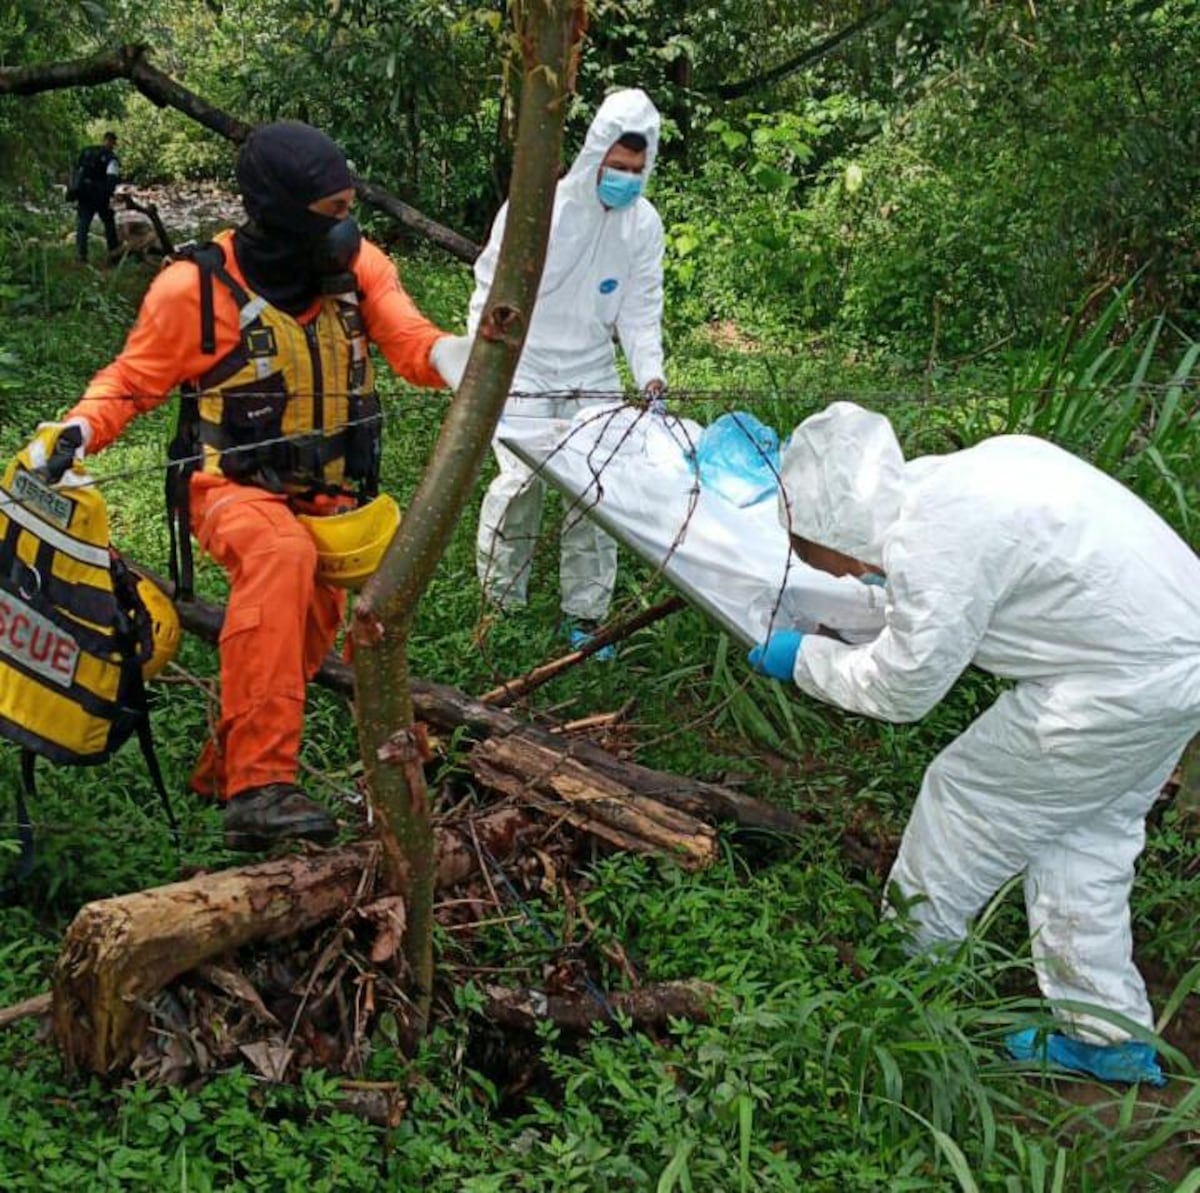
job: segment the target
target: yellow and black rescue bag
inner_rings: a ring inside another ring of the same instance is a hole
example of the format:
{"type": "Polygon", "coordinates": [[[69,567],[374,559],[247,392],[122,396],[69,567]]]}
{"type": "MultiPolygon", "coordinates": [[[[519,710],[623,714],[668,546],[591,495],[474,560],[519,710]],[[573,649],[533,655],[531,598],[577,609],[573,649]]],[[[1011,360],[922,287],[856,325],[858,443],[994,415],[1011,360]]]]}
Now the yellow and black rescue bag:
{"type": "MultiPolygon", "coordinates": [[[[137,579],[110,544],[107,511],[103,496],[71,456],[37,465],[26,448],[11,462],[0,481],[0,734],[21,746],[24,794],[34,797],[33,765],[36,754],[60,764],[87,765],[103,762],[130,736],[136,733],[176,842],[179,836],[151,739],[142,667],[153,651],[152,626],[137,590],[137,579]]],[[[22,850],[16,876],[25,877],[32,864],[32,832],[22,792],[17,795],[18,829],[22,850]]]]}

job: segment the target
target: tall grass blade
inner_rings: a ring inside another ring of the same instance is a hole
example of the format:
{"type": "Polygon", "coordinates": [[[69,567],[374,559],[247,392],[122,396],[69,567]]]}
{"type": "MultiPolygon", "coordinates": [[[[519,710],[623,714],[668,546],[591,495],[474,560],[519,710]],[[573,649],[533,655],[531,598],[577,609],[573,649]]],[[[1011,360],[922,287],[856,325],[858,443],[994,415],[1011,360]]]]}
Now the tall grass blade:
{"type": "Polygon", "coordinates": [[[1196,962],[1175,987],[1167,1001],[1155,1024],[1155,1033],[1161,1035],[1186,1000],[1200,984],[1200,962],[1196,962]]]}
{"type": "Polygon", "coordinates": [[[677,1144],[674,1155],[660,1177],[657,1186],[657,1193],[672,1193],[677,1188],[690,1193],[692,1185],[688,1168],[688,1159],[695,1146],[695,1142],[691,1140],[682,1140],[677,1144]]]}
{"type": "Polygon", "coordinates": [[[748,1095],[743,1093],[738,1099],[739,1139],[739,1186],[742,1193],[746,1193],[750,1188],[750,1156],[754,1102],[748,1095]]]}

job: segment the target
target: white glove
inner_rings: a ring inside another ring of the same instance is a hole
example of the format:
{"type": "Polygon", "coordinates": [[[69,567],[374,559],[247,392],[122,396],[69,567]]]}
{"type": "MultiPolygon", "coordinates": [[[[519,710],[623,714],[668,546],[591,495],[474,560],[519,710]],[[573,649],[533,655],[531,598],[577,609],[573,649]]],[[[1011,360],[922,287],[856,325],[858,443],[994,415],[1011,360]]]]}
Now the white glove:
{"type": "Polygon", "coordinates": [[[430,361],[453,391],[458,392],[473,343],[473,337],[448,335],[436,341],[430,352],[430,361]]]}
{"type": "MultiPolygon", "coordinates": [[[[27,450],[31,466],[36,470],[45,469],[56,451],[61,435],[70,428],[78,428],[82,440],[73,452],[74,463],[81,463],[94,434],[90,424],[83,418],[77,417],[61,422],[50,422],[38,424],[35,435],[28,445],[27,450]]],[[[85,483],[73,478],[73,474],[69,470],[63,475],[61,484],[85,483]]]]}

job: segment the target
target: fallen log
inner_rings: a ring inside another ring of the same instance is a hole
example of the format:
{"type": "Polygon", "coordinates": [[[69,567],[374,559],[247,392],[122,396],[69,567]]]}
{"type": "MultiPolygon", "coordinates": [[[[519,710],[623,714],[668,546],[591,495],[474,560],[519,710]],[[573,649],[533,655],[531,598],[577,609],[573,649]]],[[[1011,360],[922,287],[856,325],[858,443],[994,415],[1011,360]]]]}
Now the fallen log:
{"type": "MultiPolygon", "coordinates": [[[[337,915],[371,894],[378,853],[376,844],[359,844],[307,855],[292,856],[197,876],[186,881],[90,903],[81,909],[67,930],[54,974],[51,1011],[53,1033],[69,1068],[107,1073],[129,1062],[139,1049],[148,1022],[147,1001],[179,976],[248,944],[288,938],[337,915]]],[[[478,866],[477,855],[468,831],[442,828],[436,831],[439,885],[454,885],[478,866]]],[[[494,857],[510,854],[523,819],[514,809],[500,809],[475,821],[475,836],[494,857]]],[[[20,1005],[9,1009],[10,1020],[43,1012],[20,1005]]]]}
{"type": "Polygon", "coordinates": [[[712,1009],[719,1003],[720,992],[715,986],[701,981],[680,981],[645,986],[635,990],[601,994],[554,995],[535,990],[513,989],[492,985],[484,986],[481,1015],[501,1026],[524,1031],[534,1031],[539,1024],[549,1022],[566,1031],[585,1033],[599,1023],[612,1023],[617,1016],[627,1017],[637,1027],[645,1029],[664,1029],[672,1018],[704,1023],[710,1021],[712,1009]]]}
{"type": "Polygon", "coordinates": [[[520,735],[490,738],[474,747],[470,754],[471,770],[486,786],[534,804],[623,849],[640,853],[662,853],[677,859],[685,868],[696,869],[712,864],[718,858],[716,831],[699,819],[640,794],[616,780],[587,767],[554,746],[548,748],[520,735]]]}
{"type": "Polygon", "coordinates": [[[91,903],[82,908],[68,928],[54,974],[52,1020],[54,1034],[69,1069],[85,1068],[103,1074],[129,1061],[140,1046],[147,1019],[145,1001],[172,980],[206,961],[254,942],[290,937],[344,910],[369,882],[378,849],[372,845],[299,856],[204,875],[174,884],[91,903]]]}
{"type": "MultiPolygon", "coordinates": [[[[643,796],[659,801],[698,818],[732,822],[742,827],[788,836],[800,836],[812,830],[813,819],[755,798],[722,785],[657,770],[617,757],[587,739],[565,741],[547,729],[522,720],[504,710],[480,701],[451,686],[413,678],[411,686],[415,717],[445,731],[463,727],[475,738],[519,736],[612,779],[643,796]]],[[[177,604],[184,629],[215,645],[225,616],[222,607],[198,599],[177,604]]],[[[314,678],[315,682],[351,698],[355,692],[351,667],[330,653],[314,678]]],[[[171,584],[138,565],[137,569],[171,593],[171,584]]]]}

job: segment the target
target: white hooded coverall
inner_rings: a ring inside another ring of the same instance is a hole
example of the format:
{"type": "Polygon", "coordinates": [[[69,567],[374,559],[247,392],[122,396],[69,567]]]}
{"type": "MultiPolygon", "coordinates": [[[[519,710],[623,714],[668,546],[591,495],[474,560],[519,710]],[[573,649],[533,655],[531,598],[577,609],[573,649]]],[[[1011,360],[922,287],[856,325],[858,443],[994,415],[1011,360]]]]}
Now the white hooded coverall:
{"type": "MultiPolygon", "coordinates": [[[[846,709],[894,722],[916,721],[933,708],[969,663],[1016,682],[928,767],[891,876],[905,898],[924,897],[912,910],[919,948],[964,937],[969,920],[1006,881],[1022,871],[1036,971],[1046,998],[1092,1004],[1149,1028],[1153,1022],[1143,980],[1133,962],[1129,896],[1148,812],[1191,737],[1200,731],[1200,559],[1149,507],[1117,482],[1062,449],[1033,437],[1000,436],[954,454],[905,461],[888,419],[847,403],[837,403],[798,426],[783,455],[781,512],[793,534],[882,568],[888,580],[886,626],[874,641],[854,647],[812,634],[802,640],[793,675],[800,689],[846,709]]],[[[1061,1006],[1057,1011],[1071,1033],[1094,1043],[1119,1042],[1130,1034],[1109,1020],[1061,1006]]]]}
{"type": "MultiPolygon", "coordinates": [[[[573,417],[590,399],[567,396],[571,390],[613,395],[620,389],[613,344],[615,330],[639,389],[664,375],[661,343],[663,230],[659,215],[644,195],[620,210],[604,208],[597,194],[597,174],[604,157],[622,135],[636,132],[646,139],[646,162],[642,177],[648,181],[657,154],[660,116],[644,91],[633,89],[615,92],[602,103],[588,131],[583,148],[556,190],[548,249],[533,316],[514,379],[505,417],[573,417]]],[[[477,540],[477,569],[484,591],[502,608],[524,605],[529,574],[541,518],[544,483],[500,443],[493,445],[500,469],[482,501],[477,540]]],[[[617,545],[577,507],[567,511],[561,538],[560,577],[562,611],[571,618],[599,621],[607,614],[617,569],[617,545]]],[[[468,312],[468,335],[474,337],[491,287],[508,210],[507,203],[498,212],[487,245],[474,266],[476,285],[468,312]]]]}

